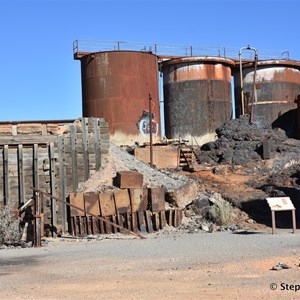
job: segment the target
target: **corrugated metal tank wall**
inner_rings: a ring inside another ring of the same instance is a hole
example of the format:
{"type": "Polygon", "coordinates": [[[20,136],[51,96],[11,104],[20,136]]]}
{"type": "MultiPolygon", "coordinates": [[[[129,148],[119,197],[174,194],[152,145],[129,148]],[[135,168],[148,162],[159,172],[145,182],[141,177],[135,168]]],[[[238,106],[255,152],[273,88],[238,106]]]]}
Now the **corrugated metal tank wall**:
{"type": "Polygon", "coordinates": [[[176,139],[180,137],[191,141],[192,136],[196,139],[198,143],[202,144],[215,139],[215,129],[231,118],[232,114],[232,106],[231,102],[232,98],[231,87],[231,69],[234,65],[233,60],[217,57],[191,57],[187,58],[173,59],[162,63],[162,67],[164,87],[164,100],[165,118],[166,136],[170,139],[176,139]]]}
{"type": "MultiPolygon", "coordinates": [[[[253,113],[253,121],[258,125],[272,124],[276,127],[280,127],[286,130],[288,134],[296,129],[296,111],[297,105],[296,101],[297,97],[300,93],[300,62],[284,60],[267,60],[267,61],[258,61],[255,82],[256,94],[254,98],[253,113]]],[[[251,113],[252,107],[254,69],[253,64],[248,63],[243,66],[244,103],[245,113],[251,113]]],[[[241,95],[240,72],[236,71],[234,76],[235,80],[236,113],[238,117],[241,113],[241,95]]]]}
{"type": "Polygon", "coordinates": [[[81,58],[82,97],[83,99],[83,117],[103,117],[109,124],[109,128],[111,136],[111,141],[119,145],[124,144],[129,145],[135,142],[149,142],[149,93],[151,93],[153,103],[152,106],[152,117],[153,141],[160,141],[160,115],[158,91],[158,65],[156,56],[146,52],[124,51],[109,51],[107,52],[99,52],[86,55],[81,58]]]}

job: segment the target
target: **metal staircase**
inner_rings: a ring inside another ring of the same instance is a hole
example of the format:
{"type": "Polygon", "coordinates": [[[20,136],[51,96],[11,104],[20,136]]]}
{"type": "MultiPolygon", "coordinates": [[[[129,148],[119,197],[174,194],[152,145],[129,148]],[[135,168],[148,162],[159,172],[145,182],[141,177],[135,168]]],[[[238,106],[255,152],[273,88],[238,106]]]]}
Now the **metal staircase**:
{"type": "Polygon", "coordinates": [[[179,163],[179,167],[182,167],[183,169],[187,169],[191,171],[196,171],[197,167],[199,168],[200,166],[200,159],[198,153],[200,149],[200,147],[196,140],[192,135],[191,137],[193,142],[194,139],[196,141],[196,145],[191,144],[191,145],[186,143],[190,141],[184,140],[179,136],[179,141],[178,146],[180,150],[179,163]]]}

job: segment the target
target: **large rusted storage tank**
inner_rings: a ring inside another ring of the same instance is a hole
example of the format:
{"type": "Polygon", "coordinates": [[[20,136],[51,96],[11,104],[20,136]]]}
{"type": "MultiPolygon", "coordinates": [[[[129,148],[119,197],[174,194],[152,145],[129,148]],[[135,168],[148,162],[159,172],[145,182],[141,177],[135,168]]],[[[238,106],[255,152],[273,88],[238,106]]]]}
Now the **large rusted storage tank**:
{"type": "MultiPolygon", "coordinates": [[[[300,62],[288,60],[263,60],[257,62],[257,68],[255,76],[255,89],[253,85],[254,79],[254,67],[253,63],[243,63],[243,82],[244,104],[244,112],[249,114],[253,111],[252,120],[259,126],[269,125],[271,124],[275,127],[280,127],[286,130],[288,134],[293,132],[297,126],[296,121],[297,95],[300,95],[300,62]],[[252,109],[253,102],[253,110],[252,109]]],[[[237,71],[235,75],[235,86],[236,114],[239,115],[242,113],[242,108],[240,76],[240,72],[237,71]]]]}
{"type": "Polygon", "coordinates": [[[164,87],[165,128],[167,138],[174,139],[181,137],[190,141],[196,139],[199,145],[215,139],[215,129],[231,118],[232,112],[232,106],[231,101],[232,97],[231,88],[231,69],[234,65],[233,61],[229,59],[217,57],[188,57],[169,60],[162,63],[162,67],[164,87]]]}
{"type": "Polygon", "coordinates": [[[123,51],[108,51],[87,54],[81,58],[82,93],[83,103],[83,117],[102,117],[109,123],[110,137],[111,141],[119,145],[124,144],[129,145],[135,142],[149,142],[150,127],[149,110],[149,93],[151,94],[152,100],[152,127],[153,141],[160,140],[160,114],[158,94],[158,69],[157,56],[147,52],[123,51]]]}

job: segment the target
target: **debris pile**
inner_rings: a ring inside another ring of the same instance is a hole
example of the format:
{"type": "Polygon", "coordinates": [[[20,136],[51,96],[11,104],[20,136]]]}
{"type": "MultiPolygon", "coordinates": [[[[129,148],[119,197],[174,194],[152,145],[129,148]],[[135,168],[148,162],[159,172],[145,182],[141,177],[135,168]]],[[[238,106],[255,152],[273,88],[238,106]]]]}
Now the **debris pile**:
{"type": "Polygon", "coordinates": [[[197,197],[198,185],[195,180],[183,175],[165,170],[159,170],[151,167],[147,164],[137,159],[125,150],[111,143],[110,146],[109,159],[106,161],[101,169],[93,174],[90,179],[79,186],[78,192],[93,192],[97,191],[101,192],[112,191],[119,189],[114,184],[114,180],[118,171],[136,171],[142,173],[143,175],[145,185],[149,188],[159,187],[163,187],[167,195],[167,200],[175,207],[183,208],[197,197]]]}
{"type": "Polygon", "coordinates": [[[226,123],[217,129],[216,131],[218,138],[215,142],[208,143],[202,146],[201,151],[198,155],[201,163],[218,164],[220,163],[225,164],[246,165],[250,162],[262,160],[263,148],[263,141],[269,141],[270,154],[274,157],[276,153],[289,150],[287,145],[283,144],[287,139],[285,131],[279,128],[273,129],[269,126],[260,127],[255,124],[249,124],[249,115],[244,115],[238,119],[234,119],[226,123]]]}
{"type": "Polygon", "coordinates": [[[202,146],[198,153],[198,158],[201,164],[212,167],[210,171],[200,172],[196,175],[181,171],[173,172],[152,168],[147,164],[138,160],[125,150],[111,143],[109,157],[100,171],[94,173],[89,180],[80,186],[78,191],[89,192],[98,192],[113,191],[119,188],[113,183],[118,171],[137,171],[143,174],[145,185],[150,188],[157,187],[164,187],[166,195],[166,206],[177,207],[185,210],[185,217],[182,224],[175,230],[189,232],[205,231],[210,232],[224,230],[244,230],[249,226],[255,228],[260,221],[265,225],[270,225],[269,210],[265,202],[266,196],[289,196],[293,200],[298,190],[300,182],[300,141],[288,138],[284,130],[265,125],[249,124],[249,115],[245,115],[224,124],[216,130],[218,138],[215,142],[211,142],[202,146]],[[218,225],[210,218],[209,213],[216,200],[215,198],[225,199],[233,204],[235,218],[231,224],[218,225]],[[230,183],[227,181],[239,179],[234,173],[241,170],[242,176],[247,175],[243,181],[230,183]],[[224,181],[214,182],[205,176],[210,172],[214,176],[224,181]],[[267,144],[269,157],[265,160],[264,153],[265,140],[267,144]],[[259,217],[257,213],[264,214],[264,217],[259,217]]]}

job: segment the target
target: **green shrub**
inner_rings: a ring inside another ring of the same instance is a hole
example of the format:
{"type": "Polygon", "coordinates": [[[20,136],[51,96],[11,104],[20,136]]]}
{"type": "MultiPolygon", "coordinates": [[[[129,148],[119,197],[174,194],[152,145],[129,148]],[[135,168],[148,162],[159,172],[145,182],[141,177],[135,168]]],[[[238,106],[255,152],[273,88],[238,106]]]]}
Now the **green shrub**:
{"type": "Polygon", "coordinates": [[[7,206],[5,206],[0,213],[0,244],[11,243],[15,243],[20,241],[21,235],[20,229],[19,226],[19,220],[13,215],[11,207],[7,206]]]}
{"type": "Polygon", "coordinates": [[[215,202],[209,211],[210,219],[211,217],[212,221],[218,225],[228,225],[232,222],[234,218],[232,205],[227,201],[223,199],[220,199],[216,201],[215,202]]]}

